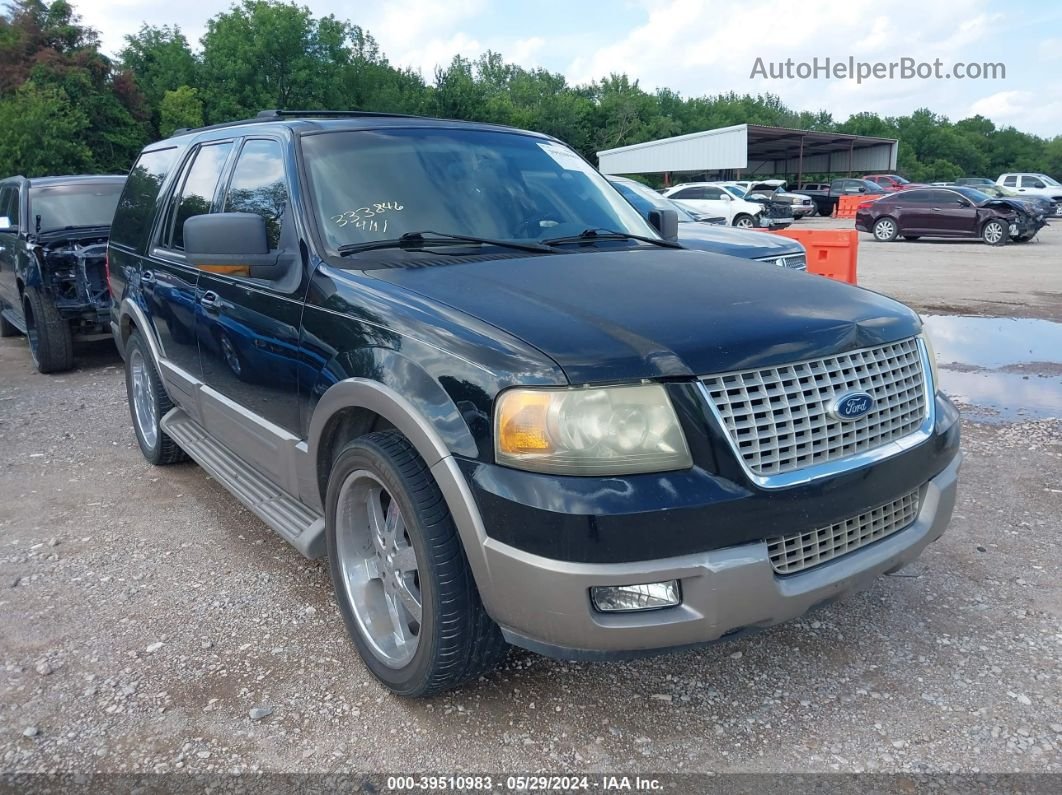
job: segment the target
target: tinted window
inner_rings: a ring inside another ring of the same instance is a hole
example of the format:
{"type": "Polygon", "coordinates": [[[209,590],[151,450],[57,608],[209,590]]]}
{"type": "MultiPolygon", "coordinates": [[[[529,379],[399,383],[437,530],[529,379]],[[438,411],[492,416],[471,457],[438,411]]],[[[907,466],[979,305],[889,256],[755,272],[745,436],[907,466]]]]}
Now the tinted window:
{"type": "Polygon", "coordinates": [[[1021,178],[1022,187],[1030,188],[1042,188],[1046,186],[1043,181],[1036,177],[1025,176],[1021,178]]]}
{"type": "Polygon", "coordinates": [[[282,225],[289,212],[289,196],[285,176],[282,147],[278,142],[270,140],[251,140],[244,145],[234,170],[223,206],[223,211],[257,213],[265,218],[270,249],[279,247],[282,225]]]}
{"type": "Polygon", "coordinates": [[[178,250],[183,250],[183,229],[185,221],[194,216],[210,212],[222,171],[232,146],[231,142],[202,146],[194,155],[183,182],[179,195],[175,199],[176,210],[172,225],[172,235],[168,247],[178,250]]]}
{"type": "Polygon", "coordinates": [[[144,248],[154,215],[160,191],[175,162],[178,150],[174,148],[160,150],[143,153],[134,165],[127,179],[116,210],[111,229],[110,239],[114,243],[139,250],[144,248]]]}
{"type": "Polygon", "coordinates": [[[938,205],[954,205],[959,201],[960,197],[956,192],[944,190],[934,190],[929,192],[929,202],[938,205]]]}
{"type": "Polygon", "coordinates": [[[9,185],[3,187],[0,191],[0,216],[4,216],[8,218],[12,232],[18,227],[20,222],[19,209],[19,189],[18,185],[9,185]]]}
{"type": "Polygon", "coordinates": [[[110,227],[124,183],[113,182],[80,182],[71,184],[36,187],[31,187],[29,193],[29,208],[30,226],[35,230],[38,225],[42,232],[81,227],[110,227]]]}
{"type": "Polygon", "coordinates": [[[904,191],[894,195],[894,199],[911,203],[929,203],[933,201],[932,193],[945,193],[938,191],[919,190],[918,189],[904,191]]]}
{"type": "Polygon", "coordinates": [[[1017,187],[1017,177],[1013,175],[1005,177],[1003,184],[1008,187],[1017,187]]]}
{"type": "Polygon", "coordinates": [[[684,199],[703,199],[705,196],[705,189],[701,188],[685,188],[670,195],[669,198],[681,200],[684,199]]]}

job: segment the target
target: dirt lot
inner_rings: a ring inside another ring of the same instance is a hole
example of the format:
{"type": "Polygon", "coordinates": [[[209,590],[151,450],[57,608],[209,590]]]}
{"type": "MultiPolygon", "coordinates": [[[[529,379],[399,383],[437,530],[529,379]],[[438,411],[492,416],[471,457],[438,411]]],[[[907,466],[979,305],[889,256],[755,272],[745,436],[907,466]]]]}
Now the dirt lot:
{"type": "MultiPolygon", "coordinates": [[[[132,436],[119,360],[107,344],[91,348],[73,373],[49,378],[33,373],[21,339],[0,345],[0,771],[506,771],[1062,771],[1062,422],[964,426],[966,459],[954,525],[918,562],[863,594],[797,622],[707,649],[624,664],[571,665],[514,650],[503,670],[475,685],[427,702],[392,698],[368,676],[356,658],[332,601],[326,566],[302,559],[193,464],[158,470],[143,461],[132,436]]],[[[924,308],[949,306],[1010,313],[1014,306],[1062,319],[1058,277],[1062,233],[1035,244],[995,252],[977,244],[865,243],[862,272],[868,285],[895,292],[924,308]]]]}
{"type": "MultiPolygon", "coordinates": [[[[1054,220],[1029,243],[1009,245],[999,248],[968,240],[931,240],[878,242],[869,234],[859,233],[858,277],[861,285],[895,297],[921,311],[941,313],[1031,317],[1062,320],[1062,220],[1054,220]]],[[[852,220],[817,218],[798,222],[795,228],[853,229],[852,220]]]]}

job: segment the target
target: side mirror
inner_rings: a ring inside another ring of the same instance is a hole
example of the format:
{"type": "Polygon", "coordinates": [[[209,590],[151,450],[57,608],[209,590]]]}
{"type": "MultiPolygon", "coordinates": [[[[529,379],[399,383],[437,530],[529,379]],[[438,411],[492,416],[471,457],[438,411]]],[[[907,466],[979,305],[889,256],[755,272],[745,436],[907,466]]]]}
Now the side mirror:
{"type": "Polygon", "coordinates": [[[265,220],[262,216],[252,213],[215,213],[194,216],[186,220],[184,226],[184,245],[186,258],[193,266],[209,272],[247,276],[268,280],[280,278],[288,268],[279,262],[280,251],[270,251],[265,220]]]}
{"type": "Polygon", "coordinates": [[[16,231],[15,227],[12,225],[11,220],[8,216],[0,216],[0,232],[9,232],[16,231]]]}
{"type": "Polygon", "coordinates": [[[973,205],[969,200],[962,198],[957,200],[958,205],[962,207],[969,207],[973,205]]]}
{"type": "Polygon", "coordinates": [[[674,242],[678,240],[678,215],[677,211],[671,209],[655,210],[650,210],[649,217],[649,222],[657,231],[663,239],[674,242]]]}

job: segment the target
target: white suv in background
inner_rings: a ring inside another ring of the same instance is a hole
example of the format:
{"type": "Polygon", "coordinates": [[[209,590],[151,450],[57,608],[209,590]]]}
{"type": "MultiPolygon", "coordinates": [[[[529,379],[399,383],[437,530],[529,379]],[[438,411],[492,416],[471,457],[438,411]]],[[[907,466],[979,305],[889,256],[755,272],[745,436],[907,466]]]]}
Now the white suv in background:
{"type": "Polygon", "coordinates": [[[772,218],[767,215],[765,205],[761,202],[749,201],[730,192],[721,185],[703,182],[678,184],[664,191],[663,195],[698,213],[724,217],[728,225],[746,228],[778,226],[784,226],[792,223],[792,216],[786,219],[772,218]]]}
{"type": "Polygon", "coordinates": [[[1046,174],[1040,173],[1004,173],[996,180],[996,184],[1008,188],[1015,190],[1019,193],[1043,196],[1047,197],[1054,203],[1053,215],[1062,217],[1062,184],[1046,174]]]}

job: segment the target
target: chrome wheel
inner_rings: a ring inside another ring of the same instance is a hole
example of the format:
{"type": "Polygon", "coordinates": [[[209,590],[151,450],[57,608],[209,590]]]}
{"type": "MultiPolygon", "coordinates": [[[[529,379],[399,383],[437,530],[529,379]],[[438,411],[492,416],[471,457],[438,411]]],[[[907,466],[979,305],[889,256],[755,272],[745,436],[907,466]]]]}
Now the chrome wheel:
{"type": "Polygon", "coordinates": [[[743,217],[736,220],[734,226],[738,228],[742,228],[749,229],[755,226],[753,219],[747,217],[743,217]]]}
{"type": "Polygon", "coordinates": [[[220,338],[220,345],[223,356],[226,363],[235,376],[240,376],[242,371],[242,367],[238,353],[232,342],[226,334],[222,334],[220,338]]]}
{"type": "Polygon", "coordinates": [[[129,365],[132,378],[132,394],[134,414],[139,432],[146,445],[152,449],[156,446],[158,438],[158,422],[157,403],[153,379],[142,353],[137,349],[133,349],[130,354],[129,365]]]}
{"type": "Polygon", "coordinates": [[[896,235],[896,228],[894,223],[888,219],[881,219],[875,226],[874,233],[879,240],[887,242],[893,239],[896,235]]]}
{"type": "Polygon", "coordinates": [[[418,560],[399,504],[376,476],[367,470],[359,470],[351,473],[343,483],[339,494],[336,515],[336,548],[343,589],[359,630],[374,656],[389,668],[401,668],[411,661],[418,647],[422,623],[422,603],[418,560]]]}
{"type": "Polygon", "coordinates": [[[1004,234],[1004,229],[1001,223],[993,221],[986,224],[983,235],[985,242],[994,245],[1000,242],[1004,234]]]}

